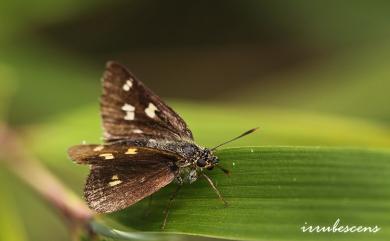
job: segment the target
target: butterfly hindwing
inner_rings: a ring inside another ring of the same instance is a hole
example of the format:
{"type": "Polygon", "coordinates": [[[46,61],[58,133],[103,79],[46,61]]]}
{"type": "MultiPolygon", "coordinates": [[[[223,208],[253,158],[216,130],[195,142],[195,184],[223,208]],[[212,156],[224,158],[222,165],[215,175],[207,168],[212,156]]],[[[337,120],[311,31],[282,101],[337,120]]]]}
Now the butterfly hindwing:
{"type": "Polygon", "coordinates": [[[120,210],[127,207],[152,194],[173,181],[175,174],[170,168],[170,167],[159,162],[148,161],[150,162],[137,163],[131,166],[131,168],[124,166],[92,166],[91,171],[88,177],[85,188],[84,193],[85,198],[89,206],[96,211],[105,213],[120,210]]]}
{"type": "Polygon", "coordinates": [[[91,169],[85,186],[84,195],[89,206],[97,212],[113,212],[127,207],[150,195],[173,181],[177,174],[177,168],[175,163],[178,157],[173,154],[155,149],[131,146],[127,147],[120,145],[78,145],[69,149],[69,156],[78,163],[87,164],[91,164],[91,169]]]}
{"type": "Polygon", "coordinates": [[[121,139],[133,139],[143,137],[149,137],[174,140],[181,139],[192,140],[193,136],[183,119],[168,106],[155,94],[149,89],[123,66],[115,62],[109,61],[106,66],[106,70],[103,76],[103,93],[101,99],[101,113],[103,121],[104,134],[105,140],[109,142],[121,139]]]}
{"type": "Polygon", "coordinates": [[[149,160],[155,160],[159,162],[164,162],[170,164],[178,161],[181,157],[174,153],[157,149],[145,147],[134,146],[130,146],[119,144],[111,144],[109,145],[77,145],[69,148],[68,153],[70,157],[74,161],[79,164],[98,165],[102,166],[121,165],[125,165],[130,166],[136,161],[149,160]]]}

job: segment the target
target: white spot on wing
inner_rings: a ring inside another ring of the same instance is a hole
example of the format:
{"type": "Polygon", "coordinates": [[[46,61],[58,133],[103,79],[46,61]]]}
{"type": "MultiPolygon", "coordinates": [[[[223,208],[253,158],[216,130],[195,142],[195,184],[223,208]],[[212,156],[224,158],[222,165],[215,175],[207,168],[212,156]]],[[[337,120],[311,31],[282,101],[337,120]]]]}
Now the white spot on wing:
{"type": "Polygon", "coordinates": [[[130,77],[130,79],[126,81],[126,83],[122,86],[124,87],[122,87],[124,91],[129,91],[131,88],[133,84],[132,81],[133,81],[130,77]]]}
{"type": "Polygon", "coordinates": [[[126,112],[126,114],[124,118],[126,120],[134,120],[135,114],[134,116],[134,112],[126,112]]]}
{"type": "Polygon", "coordinates": [[[126,120],[134,120],[135,116],[134,110],[135,112],[135,107],[129,104],[125,103],[122,107],[121,109],[126,112],[126,114],[124,118],[126,120]]]}
{"type": "Polygon", "coordinates": [[[148,107],[145,110],[146,115],[150,117],[150,118],[154,118],[156,115],[156,113],[154,112],[158,110],[156,106],[152,103],[149,103],[148,107]]]}
{"type": "Polygon", "coordinates": [[[139,129],[136,129],[131,132],[138,134],[142,134],[143,132],[143,131],[139,129]]]}
{"type": "Polygon", "coordinates": [[[129,104],[125,103],[126,104],[122,106],[122,110],[126,111],[127,112],[133,112],[135,109],[135,107],[129,104]]]}

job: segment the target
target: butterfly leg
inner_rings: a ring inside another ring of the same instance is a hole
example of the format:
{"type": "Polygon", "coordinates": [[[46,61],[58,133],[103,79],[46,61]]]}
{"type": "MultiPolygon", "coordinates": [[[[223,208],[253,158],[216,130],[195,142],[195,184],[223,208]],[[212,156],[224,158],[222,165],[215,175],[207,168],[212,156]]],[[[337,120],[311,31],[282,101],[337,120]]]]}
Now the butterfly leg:
{"type": "Polygon", "coordinates": [[[225,204],[226,207],[228,204],[224,199],[220,192],[219,191],[216,187],[213,182],[207,175],[202,172],[201,173],[201,174],[208,182],[212,188],[218,196],[221,201],[225,204]]]}
{"type": "Polygon", "coordinates": [[[169,210],[173,201],[175,198],[180,189],[181,189],[182,185],[178,185],[174,192],[172,194],[169,201],[167,206],[164,212],[165,213],[165,217],[162,226],[161,224],[161,229],[164,229],[166,224],[169,212],[169,210]]]}

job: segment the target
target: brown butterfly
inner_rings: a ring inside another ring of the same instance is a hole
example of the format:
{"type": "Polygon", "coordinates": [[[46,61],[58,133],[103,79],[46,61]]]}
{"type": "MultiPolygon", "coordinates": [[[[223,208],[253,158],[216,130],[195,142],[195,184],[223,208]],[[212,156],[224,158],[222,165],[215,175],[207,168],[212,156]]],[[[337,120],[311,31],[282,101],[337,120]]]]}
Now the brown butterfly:
{"type": "Polygon", "coordinates": [[[205,174],[204,170],[211,170],[215,166],[228,173],[226,169],[220,167],[218,158],[213,154],[213,150],[222,145],[253,132],[258,128],[250,130],[235,138],[211,149],[204,148],[194,143],[193,136],[183,119],[123,66],[115,62],[109,61],[102,78],[103,92],[100,102],[104,133],[104,145],[78,145],[71,147],[68,151],[70,158],[77,163],[90,165],[91,169],[85,186],[84,195],[89,207],[97,212],[106,213],[117,211],[125,208],[149,196],[174,180],[179,184],[168,204],[162,228],[165,227],[170,205],[182,184],[194,182],[200,176],[205,178],[223,202],[226,203],[210,178],[205,174]]]}

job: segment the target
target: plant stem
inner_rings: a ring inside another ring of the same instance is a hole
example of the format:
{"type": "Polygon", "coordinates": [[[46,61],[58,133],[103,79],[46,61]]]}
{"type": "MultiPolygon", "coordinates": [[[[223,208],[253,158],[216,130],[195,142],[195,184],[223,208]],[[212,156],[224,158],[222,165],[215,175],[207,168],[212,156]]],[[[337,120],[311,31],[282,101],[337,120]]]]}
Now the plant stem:
{"type": "Polygon", "coordinates": [[[59,180],[32,155],[23,144],[16,132],[3,123],[0,123],[0,160],[15,174],[32,188],[44,199],[61,214],[72,231],[76,231],[82,229],[89,231],[89,221],[93,218],[94,214],[73,192],[64,186],[60,180],[59,180]]]}

